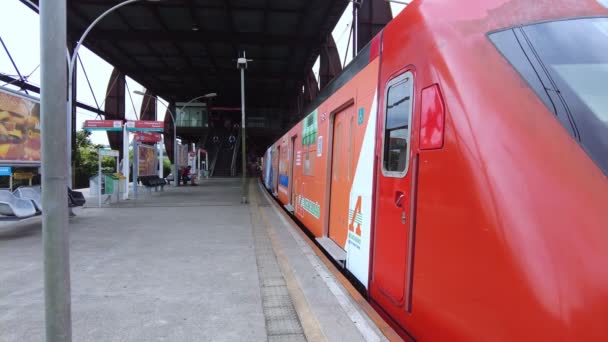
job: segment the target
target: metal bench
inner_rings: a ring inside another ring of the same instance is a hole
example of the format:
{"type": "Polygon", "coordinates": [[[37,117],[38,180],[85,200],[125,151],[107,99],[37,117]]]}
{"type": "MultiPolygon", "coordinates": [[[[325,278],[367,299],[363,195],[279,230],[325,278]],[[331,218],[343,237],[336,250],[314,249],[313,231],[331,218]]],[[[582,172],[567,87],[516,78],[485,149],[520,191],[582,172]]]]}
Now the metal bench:
{"type": "Polygon", "coordinates": [[[68,207],[73,208],[71,207],[76,207],[83,206],[86,202],[86,200],[82,192],[72,190],[72,189],[68,188],[68,207]]]}
{"type": "Polygon", "coordinates": [[[157,176],[143,176],[139,177],[140,182],[147,188],[145,189],[151,190],[153,187],[157,192],[159,187],[161,188],[161,191],[164,191],[164,186],[168,184],[167,183],[166,180],[161,178],[157,176]]]}
{"type": "Polygon", "coordinates": [[[30,217],[36,215],[37,212],[35,207],[31,200],[19,198],[14,195],[11,191],[7,190],[0,190],[0,214],[7,216],[14,216],[20,218],[25,218],[30,217]]]}
{"type": "Polygon", "coordinates": [[[21,199],[30,200],[34,205],[37,212],[40,213],[42,212],[41,195],[40,187],[27,187],[23,186],[16,189],[13,193],[16,197],[21,199]]]}

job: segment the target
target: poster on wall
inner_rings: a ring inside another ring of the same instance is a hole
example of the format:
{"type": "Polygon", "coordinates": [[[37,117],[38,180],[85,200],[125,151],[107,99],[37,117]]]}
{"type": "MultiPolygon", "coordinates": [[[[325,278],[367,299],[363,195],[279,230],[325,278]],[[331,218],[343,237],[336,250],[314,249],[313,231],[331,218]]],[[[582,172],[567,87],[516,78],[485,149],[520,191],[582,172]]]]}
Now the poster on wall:
{"type": "Polygon", "coordinates": [[[40,124],[40,108],[38,99],[11,91],[0,87],[0,163],[4,164],[25,165],[40,165],[41,157],[40,124]]]}
{"type": "Polygon", "coordinates": [[[155,165],[155,151],[154,147],[145,145],[138,145],[138,176],[153,176],[156,174],[155,165]]]}
{"type": "Polygon", "coordinates": [[[188,145],[184,145],[180,144],[176,146],[178,146],[178,165],[179,167],[183,167],[188,165],[188,145]]]}

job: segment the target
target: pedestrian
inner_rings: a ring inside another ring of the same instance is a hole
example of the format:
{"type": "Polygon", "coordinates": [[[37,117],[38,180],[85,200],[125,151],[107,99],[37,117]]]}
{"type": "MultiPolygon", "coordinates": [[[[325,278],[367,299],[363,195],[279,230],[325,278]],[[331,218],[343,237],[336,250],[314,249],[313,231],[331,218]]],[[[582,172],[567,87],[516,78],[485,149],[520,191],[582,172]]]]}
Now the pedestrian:
{"type": "Polygon", "coordinates": [[[182,171],[182,181],[183,185],[187,185],[187,183],[190,179],[190,174],[191,166],[187,165],[182,171]]]}

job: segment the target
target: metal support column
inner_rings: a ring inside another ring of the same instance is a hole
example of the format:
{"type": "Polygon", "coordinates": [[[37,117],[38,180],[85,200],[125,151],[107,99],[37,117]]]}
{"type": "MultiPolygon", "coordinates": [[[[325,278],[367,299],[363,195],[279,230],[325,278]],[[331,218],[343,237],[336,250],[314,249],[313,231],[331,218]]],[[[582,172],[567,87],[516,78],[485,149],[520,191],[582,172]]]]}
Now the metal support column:
{"type": "Polygon", "coordinates": [[[46,342],[71,342],[71,325],[70,290],[67,189],[68,181],[68,150],[69,142],[66,132],[68,116],[59,114],[66,111],[67,81],[65,45],[66,41],[66,0],[40,0],[41,97],[42,167],[42,203],[44,208],[42,219],[44,259],[44,279],[46,342]]]}

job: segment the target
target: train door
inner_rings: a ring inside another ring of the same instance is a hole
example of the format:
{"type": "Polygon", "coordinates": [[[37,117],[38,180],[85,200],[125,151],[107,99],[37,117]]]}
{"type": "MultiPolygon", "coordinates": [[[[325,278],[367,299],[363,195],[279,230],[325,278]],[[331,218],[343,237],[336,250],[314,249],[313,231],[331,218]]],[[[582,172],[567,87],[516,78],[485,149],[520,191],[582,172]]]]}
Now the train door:
{"type": "Polygon", "coordinates": [[[352,175],[350,152],[352,148],[350,144],[352,133],[352,125],[350,122],[354,105],[349,107],[337,113],[334,117],[331,162],[330,189],[330,205],[328,235],[332,240],[342,248],[345,248],[346,241],[348,230],[349,199],[352,175]]]}
{"type": "Polygon", "coordinates": [[[274,172],[273,179],[273,195],[278,196],[279,173],[280,165],[280,145],[277,144],[276,151],[276,167],[273,168],[273,174],[274,172]]]}
{"type": "Polygon", "coordinates": [[[289,149],[289,162],[290,166],[289,173],[289,191],[288,189],[289,197],[288,201],[290,208],[290,210],[294,211],[295,197],[295,193],[296,193],[295,189],[294,176],[295,156],[295,152],[296,136],[291,137],[291,141],[289,149]]]}
{"type": "Polygon", "coordinates": [[[376,205],[373,265],[373,271],[370,289],[373,298],[381,303],[391,313],[405,314],[410,311],[411,276],[413,259],[412,255],[413,227],[412,214],[416,205],[412,200],[415,180],[412,153],[411,154],[412,136],[414,80],[412,72],[406,72],[388,81],[386,86],[382,119],[380,123],[383,140],[380,148],[376,189],[376,205]]]}

